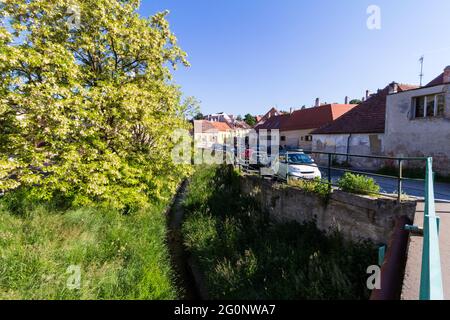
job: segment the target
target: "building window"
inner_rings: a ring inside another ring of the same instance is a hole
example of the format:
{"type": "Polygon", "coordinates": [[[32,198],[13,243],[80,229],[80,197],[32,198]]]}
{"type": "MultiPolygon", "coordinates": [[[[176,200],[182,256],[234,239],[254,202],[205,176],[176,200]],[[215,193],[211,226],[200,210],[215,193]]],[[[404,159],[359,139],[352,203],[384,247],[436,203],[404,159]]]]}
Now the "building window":
{"type": "Polygon", "coordinates": [[[418,97],[413,98],[413,102],[414,118],[419,118],[440,116],[444,116],[445,104],[445,98],[444,94],[439,94],[435,95],[431,95],[418,97]]]}
{"type": "Polygon", "coordinates": [[[308,142],[312,141],[312,135],[308,135],[306,136],[305,137],[305,141],[309,141],[308,142]]]}
{"type": "Polygon", "coordinates": [[[427,96],[426,99],[426,116],[429,117],[433,117],[435,114],[435,97],[437,96],[427,96]]]}
{"type": "Polygon", "coordinates": [[[417,118],[424,117],[425,103],[425,97],[416,97],[418,98],[414,98],[415,110],[415,118],[417,118]]]}
{"type": "Polygon", "coordinates": [[[280,140],[281,138],[281,141],[284,141],[282,142],[286,141],[286,137],[285,136],[281,136],[280,140]]]}
{"type": "Polygon", "coordinates": [[[445,105],[445,96],[442,94],[437,96],[437,114],[438,116],[442,116],[444,115],[445,105]]]}

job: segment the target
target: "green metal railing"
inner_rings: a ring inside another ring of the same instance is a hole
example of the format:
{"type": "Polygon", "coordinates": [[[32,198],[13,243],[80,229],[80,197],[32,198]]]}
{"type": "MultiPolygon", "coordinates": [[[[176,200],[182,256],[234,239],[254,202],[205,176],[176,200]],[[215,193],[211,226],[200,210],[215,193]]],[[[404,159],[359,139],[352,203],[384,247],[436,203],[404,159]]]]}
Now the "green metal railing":
{"type": "Polygon", "coordinates": [[[424,215],[423,238],[422,264],[420,290],[420,300],[443,300],[443,290],[441,266],[439,242],[439,219],[436,215],[434,193],[434,177],[432,167],[432,158],[427,158],[425,189],[425,206],[424,215]]]}

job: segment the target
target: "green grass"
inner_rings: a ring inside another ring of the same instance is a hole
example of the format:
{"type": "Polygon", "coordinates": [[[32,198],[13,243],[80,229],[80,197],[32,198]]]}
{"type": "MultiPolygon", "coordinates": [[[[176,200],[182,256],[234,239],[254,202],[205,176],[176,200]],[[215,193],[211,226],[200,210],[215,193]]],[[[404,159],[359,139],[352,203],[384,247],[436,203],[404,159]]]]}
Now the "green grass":
{"type": "Polygon", "coordinates": [[[17,201],[3,199],[0,203],[0,299],[143,299],[174,299],[178,297],[178,292],[174,284],[167,248],[165,243],[166,227],[164,212],[165,204],[153,205],[129,215],[124,215],[114,210],[88,208],[57,210],[56,206],[27,204],[22,210],[18,210],[17,201]],[[66,272],[71,265],[80,266],[81,274],[80,288],[72,290],[66,285],[72,274],[66,272]]]}
{"type": "Polygon", "coordinates": [[[377,195],[380,191],[380,186],[376,183],[374,179],[363,175],[352,174],[347,172],[339,179],[338,183],[338,187],[342,190],[347,192],[365,195],[377,195]]]}
{"type": "Polygon", "coordinates": [[[302,225],[295,223],[273,223],[268,216],[259,209],[254,200],[241,194],[235,172],[219,167],[200,167],[194,176],[190,185],[185,205],[188,214],[183,227],[186,246],[195,257],[204,273],[211,298],[220,299],[367,299],[370,293],[366,287],[366,270],[369,265],[377,264],[376,250],[371,243],[352,243],[345,240],[337,233],[326,235],[318,230],[314,223],[302,225]]]}

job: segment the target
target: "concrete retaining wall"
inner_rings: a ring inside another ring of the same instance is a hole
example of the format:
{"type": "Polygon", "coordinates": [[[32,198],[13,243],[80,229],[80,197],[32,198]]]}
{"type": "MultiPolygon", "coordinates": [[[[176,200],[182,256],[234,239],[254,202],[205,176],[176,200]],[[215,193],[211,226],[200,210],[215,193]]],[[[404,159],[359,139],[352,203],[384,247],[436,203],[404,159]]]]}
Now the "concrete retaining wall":
{"type": "Polygon", "coordinates": [[[396,218],[402,216],[406,216],[413,220],[416,206],[415,201],[404,202],[400,204],[395,200],[387,198],[374,198],[352,194],[340,191],[334,191],[327,203],[316,194],[309,193],[297,188],[279,184],[253,176],[243,176],[241,180],[241,188],[243,192],[254,197],[264,209],[268,211],[274,220],[282,222],[295,221],[300,223],[316,221],[318,228],[323,231],[338,230],[348,239],[355,241],[362,240],[370,240],[377,244],[387,244],[394,229],[396,218]]]}

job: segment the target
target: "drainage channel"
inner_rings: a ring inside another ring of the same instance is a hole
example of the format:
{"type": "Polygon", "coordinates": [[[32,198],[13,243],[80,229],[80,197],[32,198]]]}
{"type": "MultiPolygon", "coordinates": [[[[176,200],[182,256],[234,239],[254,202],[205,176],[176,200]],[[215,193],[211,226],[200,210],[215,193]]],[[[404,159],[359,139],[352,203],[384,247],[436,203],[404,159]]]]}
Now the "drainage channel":
{"type": "Polygon", "coordinates": [[[196,281],[189,263],[190,259],[190,256],[183,243],[182,226],[184,216],[183,201],[186,195],[188,182],[186,179],[180,187],[168,211],[167,218],[167,226],[168,228],[167,239],[172,265],[176,273],[176,283],[178,287],[182,289],[183,300],[201,300],[201,295],[196,283],[196,281]]]}

